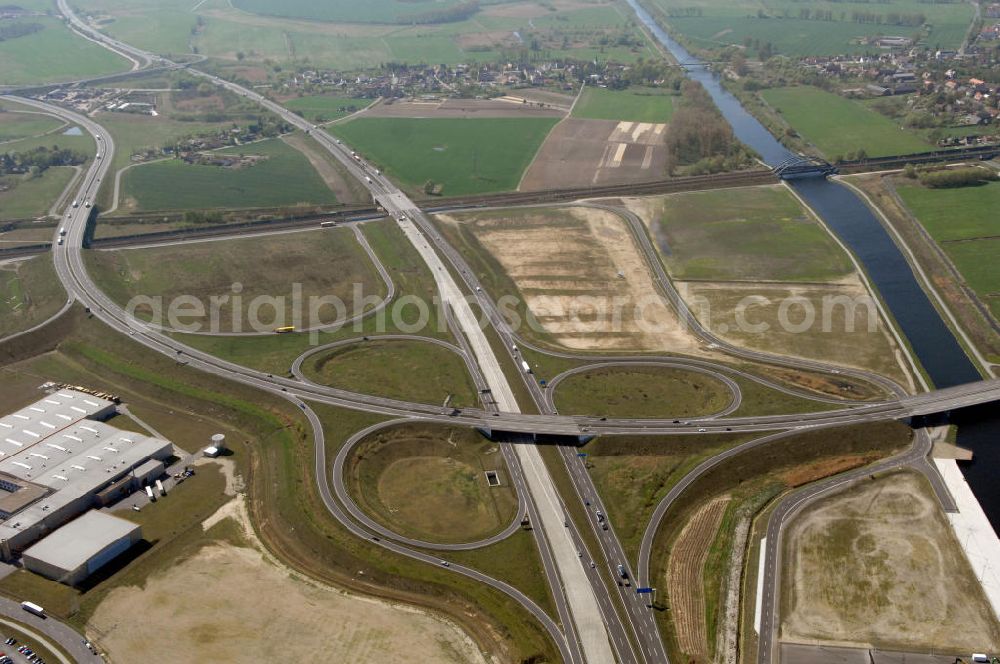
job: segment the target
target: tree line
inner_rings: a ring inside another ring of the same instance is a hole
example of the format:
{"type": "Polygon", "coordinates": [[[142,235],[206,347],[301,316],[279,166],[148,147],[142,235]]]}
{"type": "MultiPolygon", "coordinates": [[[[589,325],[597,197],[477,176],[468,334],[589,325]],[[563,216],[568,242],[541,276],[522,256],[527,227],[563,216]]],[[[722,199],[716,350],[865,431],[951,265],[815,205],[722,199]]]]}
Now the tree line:
{"type": "Polygon", "coordinates": [[[44,26],[38,23],[21,23],[19,22],[6,25],[0,25],[0,41],[3,41],[28,35],[42,30],[44,26]]]}
{"type": "Polygon", "coordinates": [[[0,175],[22,174],[39,175],[52,166],[64,166],[79,165],[86,161],[87,157],[82,153],[66,148],[40,146],[30,150],[19,152],[8,152],[0,155],[0,175]]]}
{"type": "Polygon", "coordinates": [[[400,16],[396,22],[403,24],[430,24],[454,22],[465,20],[479,11],[479,0],[470,0],[447,8],[400,16]]]}
{"type": "Polygon", "coordinates": [[[705,88],[695,81],[685,80],[681,85],[681,96],[675,103],[676,109],[667,126],[664,139],[667,151],[667,173],[672,176],[680,166],[686,166],[690,174],[710,173],[737,169],[749,161],[750,157],[743,145],[737,140],[731,127],[718,110],[705,88]]]}

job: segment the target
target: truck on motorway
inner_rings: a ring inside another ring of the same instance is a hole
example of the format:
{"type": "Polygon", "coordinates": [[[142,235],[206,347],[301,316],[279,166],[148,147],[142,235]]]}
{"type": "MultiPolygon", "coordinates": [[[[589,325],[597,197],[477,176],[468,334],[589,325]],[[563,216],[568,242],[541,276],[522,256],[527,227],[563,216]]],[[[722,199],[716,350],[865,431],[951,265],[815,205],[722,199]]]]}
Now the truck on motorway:
{"type": "Polygon", "coordinates": [[[619,564],[617,567],[617,571],[625,586],[630,586],[630,581],[628,573],[623,564],[619,564]]]}
{"type": "Polygon", "coordinates": [[[78,200],[73,200],[72,205],[73,208],[78,208],[79,206],[78,200]]]}
{"type": "Polygon", "coordinates": [[[365,179],[367,183],[371,184],[372,182],[372,180],[370,176],[365,176],[365,179]]]}
{"type": "Polygon", "coordinates": [[[324,221],[320,223],[320,226],[324,228],[332,227],[336,226],[337,221],[324,221]]]}
{"type": "Polygon", "coordinates": [[[60,236],[64,236],[68,233],[67,232],[65,227],[61,228],[60,227],[59,234],[60,236]]]}
{"type": "Polygon", "coordinates": [[[148,485],[144,488],[148,498],[151,502],[155,502],[157,500],[151,486],[148,485]]]}
{"type": "Polygon", "coordinates": [[[527,361],[522,360],[521,363],[522,368],[525,373],[530,374],[532,373],[532,370],[530,366],[527,361]]]}
{"type": "Polygon", "coordinates": [[[30,613],[34,614],[40,617],[45,618],[46,616],[43,608],[35,603],[28,601],[23,601],[21,604],[21,608],[26,611],[30,613]]]}
{"type": "Polygon", "coordinates": [[[57,244],[61,247],[64,243],[64,238],[59,236],[57,244]]]}

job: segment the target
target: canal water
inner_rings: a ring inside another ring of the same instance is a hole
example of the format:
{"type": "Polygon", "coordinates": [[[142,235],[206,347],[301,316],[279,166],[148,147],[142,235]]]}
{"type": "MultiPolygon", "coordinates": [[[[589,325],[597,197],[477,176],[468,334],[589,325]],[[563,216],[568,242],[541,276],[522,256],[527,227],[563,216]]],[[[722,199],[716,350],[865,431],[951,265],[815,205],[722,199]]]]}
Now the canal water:
{"type": "MultiPolygon", "coordinates": [[[[979,380],[981,376],[926,295],[899,249],[871,210],[854,192],[842,184],[823,178],[809,178],[790,181],[795,190],[851,250],[860,262],[936,387],[944,387],[979,380]]],[[[669,36],[635,0],[626,0],[656,39],[684,66],[688,76],[704,86],[741,141],[755,150],[769,166],[776,166],[796,156],[786,148],[722,86],[717,76],[669,36]]],[[[957,413],[953,420],[959,427],[958,443],[974,451],[975,461],[960,464],[964,475],[995,530],[1000,532],[1000,483],[994,479],[1000,462],[1000,413],[994,404],[957,413]]]]}

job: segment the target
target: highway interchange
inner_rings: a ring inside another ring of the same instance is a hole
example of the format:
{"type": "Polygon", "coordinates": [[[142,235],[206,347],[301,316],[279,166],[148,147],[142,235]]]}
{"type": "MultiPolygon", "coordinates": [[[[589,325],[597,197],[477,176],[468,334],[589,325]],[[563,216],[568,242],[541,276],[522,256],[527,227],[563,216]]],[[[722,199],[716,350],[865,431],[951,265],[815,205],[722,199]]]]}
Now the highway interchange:
{"type": "MultiPolygon", "coordinates": [[[[657,507],[643,539],[637,570],[629,575],[648,586],[652,536],[675,497],[710,466],[751,447],[809,428],[910,417],[1000,399],[1000,381],[990,381],[912,396],[882,377],[816,362],[793,360],[732,347],[702,328],[674,289],[638,219],[626,217],[662,292],[696,334],[727,353],[747,359],[826,372],[841,372],[883,386],[894,397],[878,403],[844,403],[841,409],[809,414],[762,417],[727,417],[739,404],[739,388],[726,376],[734,370],[713,363],[676,358],[571,356],[593,362],[663,363],[722,376],[733,393],[733,404],[714,416],[687,421],[610,419],[559,416],[550,397],[530,375],[518,373],[540,414],[523,414],[495,351],[468,304],[471,293],[487,315],[508,356],[502,360],[517,366],[521,359],[516,348],[528,345],[513,332],[457,251],[446,243],[420,209],[391,183],[328,134],[253,91],[190,68],[190,72],[255,101],[312,136],[361,181],[398,224],[426,262],[447,305],[447,316],[461,347],[450,347],[462,356],[477,384],[492,393],[494,405],[462,411],[359,394],[308,383],[298,372],[302,358],[297,359],[293,378],[278,377],[247,369],[191,348],[131,317],[95,286],[86,271],[81,253],[90,211],[82,202],[94,200],[111,164],[114,140],[98,123],[67,110],[28,99],[16,99],[79,124],[94,136],[103,158],[92,161],[76,196],[82,205],[68,210],[64,244],[53,244],[56,270],[69,296],[65,309],[78,301],[109,327],[158,352],[183,359],[194,368],[282,396],[298,405],[311,423],[316,445],[316,476],[326,508],[352,532],[395,552],[439,565],[441,560],[424,550],[446,550],[450,547],[405,539],[374,522],[360,511],[344,489],[342,469],[347,450],[372,431],[414,418],[519,434],[528,443],[535,432],[568,435],[699,433],[731,431],[757,431],[770,433],[703,463],[673,489],[657,507]],[[334,462],[332,491],[321,424],[306,400],[373,412],[400,419],[354,435],[334,462]]],[[[559,625],[520,591],[473,569],[450,563],[449,569],[495,587],[527,608],[550,634],[566,662],[667,662],[667,655],[647,601],[614,581],[616,564],[629,564],[611,523],[605,530],[595,517],[589,520],[601,553],[593,556],[562,502],[572,497],[558,495],[536,445],[505,442],[501,447],[521,503],[519,513],[528,513],[559,616],[559,625]]],[[[768,525],[766,588],[778,588],[780,530],[788,516],[838,484],[872,472],[867,469],[813,485],[780,502],[768,525]]],[[[589,515],[607,511],[574,448],[560,447],[576,495],[589,515]]],[[[59,0],[60,8],[80,33],[145,65],[171,63],[101,35],[80,20],[59,0]]],[[[916,466],[933,480],[936,475],[926,464],[926,437],[918,434],[915,444],[902,455],[882,462],[879,467],[916,466]]],[[[765,603],[760,642],[761,661],[772,661],[777,592],[765,603]]],[[[517,520],[492,539],[456,547],[483,546],[517,530],[517,520]]],[[[368,247],[389,287],[392,298],[392,281],[368,247]]],[[[944,501],[949,497],[938,481],[936,488],[944,501]]]]}

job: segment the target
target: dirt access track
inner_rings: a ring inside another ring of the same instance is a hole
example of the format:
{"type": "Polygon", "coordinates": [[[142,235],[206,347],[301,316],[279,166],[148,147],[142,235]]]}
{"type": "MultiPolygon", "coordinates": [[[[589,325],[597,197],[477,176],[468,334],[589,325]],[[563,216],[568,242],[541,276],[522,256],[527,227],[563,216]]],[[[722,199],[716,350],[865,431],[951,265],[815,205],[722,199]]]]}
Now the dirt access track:
{"type": "Polygon", "coordinates": [[[449,99],[420,101],[416,100],[377,104],[363,113],[363,117],[434,118],[517,118],[540,117],[564,117],[564,111],[548,107],[543,108],[537,103],[532,103],[519,100],[501,98],[485,100],[461,99],[449,99]]]}
{"type": "Polygon", "coordinates": [[[785,533],[781,640],[799,643],[851,645],[915,652],[995,652],[1000,644],[1000,628],[967,561],[924,477],[901,471],[840,492],[806,509],[788,528],[785,533]]]}
{"type": "Polygon", "coordinates": [[[555,188],[615,184],[656,180],[664,177],[667,155],[664,143],[665,124],[658,124],[572,118],[567,118],[552,130],[523,177],[519,189],[523,191],[534,191],[555,188]]]}

